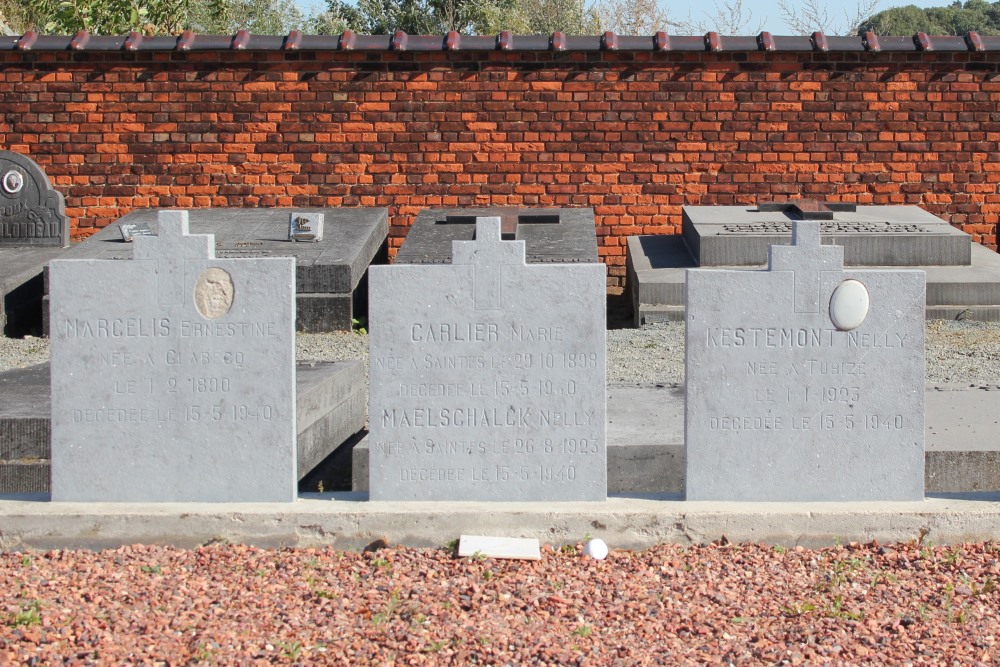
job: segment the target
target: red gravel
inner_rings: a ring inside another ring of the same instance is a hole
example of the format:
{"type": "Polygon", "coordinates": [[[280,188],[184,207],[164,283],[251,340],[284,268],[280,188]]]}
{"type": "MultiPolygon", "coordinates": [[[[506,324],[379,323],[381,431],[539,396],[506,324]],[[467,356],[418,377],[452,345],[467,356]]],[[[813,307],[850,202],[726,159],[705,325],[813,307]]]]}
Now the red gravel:
{"type": "Polygon", "coordinates": [[[852,545],[820,550],[784,550],[754,545],[662,546],[641,552],[613,551],[605,562],[545,548],[541,562],[456,559],[448,551],[393,548],[362,554],[326,549],[268,550],[222,543],[193,550],[137,546],[102,552],[0,553],[0,664],[458,664],[606,665],[723,663],[742,664],[1000,664],[1000,543],[951,547],[852,545]]]}

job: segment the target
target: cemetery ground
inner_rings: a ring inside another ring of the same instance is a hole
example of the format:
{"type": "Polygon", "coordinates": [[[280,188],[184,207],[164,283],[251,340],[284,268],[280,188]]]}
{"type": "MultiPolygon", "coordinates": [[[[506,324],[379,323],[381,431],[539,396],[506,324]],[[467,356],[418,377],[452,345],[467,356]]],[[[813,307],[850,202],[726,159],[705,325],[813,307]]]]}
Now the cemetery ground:
{"type": "Polygon", "coordinates": [[[539,562],[454,557],[452,548],[384,548],[368,552],[344,552],[330,548],[269,550],[221,542],[191,550],[130,545],[109,551],[8,552],[0,555],[0,664],[227,664],[684,665],[689,664],[994,665],[1000,660],[1000,543],[937,546],[917,540],[903,545],[850,544],[815,550],[720,542],[702,546],[663,545],[639,552],[613,550],[603,562],[581,556],[580,545],[544,549],[539,562]]]}
{"type": "MultiPolygon", "coordinates": [[[[101,551],[9,551],[0,555],[0,664],[706,664],[997,664],[1000,660],[1000,543],[936,545],[927,539],[895,544],[840,544],[822,549],[716,542],[706,545],[662,545],[637,552],[613,548],[604,562],[581,557],[581,534],[576,544],[544,546],[540,562],[455,557],[452,545],[420,549],[392,545],[361,553],[329,548],[270,549],[220,542],[191,549],[136,545],[101,551]]],[[[927,384],[997,385],[1000,374],[1000,324],[934,321],[926,325],[927,384]]],[[[683,382],[683,325],[668,324],[608,331],[608,383],[683,382]]],[[[298,334],[297,357],[329,360],[364,357],[368,346],[364,334],[298,334]]],[[[0,339],[0,366],[7,368],[48,360],[46,339],[0,339]]]]}

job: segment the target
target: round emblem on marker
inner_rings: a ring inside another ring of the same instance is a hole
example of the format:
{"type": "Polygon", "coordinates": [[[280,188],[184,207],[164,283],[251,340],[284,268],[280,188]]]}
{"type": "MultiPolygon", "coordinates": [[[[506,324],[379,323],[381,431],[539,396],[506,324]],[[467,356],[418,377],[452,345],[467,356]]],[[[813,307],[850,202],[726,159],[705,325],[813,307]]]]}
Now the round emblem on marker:
{"type": "Polygon", "coordinates": [[[217,319],[228,313],[231,309],[234,297],[234,285],[231,277],[225,270],[218,268],[209,268],[200,275],[196,283],[194,291],[194,302],[199,313],[205,318],[211,320],[217,319]]]}
{"type": "Polygon", "coordinates": [[[12,169],[5,173],[2,180],[2,189],[8,194],[16,194],[23,188],[24,182],[24,177],[20,172],[12,169]]]}
{"type": "Polygon", "coordinates": [[[831,320],[838,330],[845,331],[853,330],[863,323],[868,313],[870,305],[869,294],[866,287],[858,281],[851,278],[840,283],[831,296],[829,309],[831,320]]]}

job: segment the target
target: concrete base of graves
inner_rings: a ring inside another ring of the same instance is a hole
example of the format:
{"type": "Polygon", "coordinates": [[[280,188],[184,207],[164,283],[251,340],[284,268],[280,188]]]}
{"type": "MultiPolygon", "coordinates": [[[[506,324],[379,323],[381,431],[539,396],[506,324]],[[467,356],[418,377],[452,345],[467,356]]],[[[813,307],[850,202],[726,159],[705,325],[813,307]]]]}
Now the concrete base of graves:
{"type": "MultiPolygon", "coordinates": [[[[297,421],[297,471],[300,480],[342,444],[365,427],[366,394],[364,380],[364,367],[361,361],[303,362],[296,366],[297,421]]],[[[50,421],[51,407],[48,363],[0,373],[0,494],[48,493],[50,487],[50,421]]]]}
{"type": "MultiPolygon", "coordinates": [[[[684,440],[684,387],[659,385],[655,386],[611,385],[608,389],[608,493],[683,493],[685,469],[684,440]]],[[[1000,413],[1000,386],[972,387],[961,385],[941,385],[926,388],[925,397],[926,418],[925,492],[933,493],[1000,492],[1000,441],[996,437],[995,415],[1000,413]]],[[[368,444],[365,438],[353,449],[352,487],[355,492],[366,492],[368,479],[368,444]]]]}
{"type": "Polygon", "coordinates": [[[613,497],[604,502],[504,503],[501,509],[489,502],[368,502],[366,493],[305,494],[293,503],[51,503],[44,495],[27,500],[0,500],[0,550],[78,548],[111,548],[126,544],[169,544],[188,548],[221,541],[271,547],[331,547],[358,550],[378,540],[415,547],[443,547],[463,534],[534,538],[551,545],[581,543],[587,535],[603,539],[612,548],[643,549],[660,543],[703,544],[719,540],[810,547],[876,540],[886,543],[920,540],[940,545],[1000,539],[1000,493],[952,497],[940,496],[912,502],[805,503],[684,502],[674,497],[613,497]]]}
{"type": "MultiPolygon", "coordinates": [[[[926,272],[926,318],[1000,321],[1000,254],[972,242],[969,236],[917,207],[859,206],[856,213],[834,213],[844,228],[854,226],[863,231],[823,231],[823,240],[845,246],[845,265],[877,270],[894,269],[920,269],[926,272]],[[879,234],[870,231],[883,224],[888,231],[879,234]]],[[[766,262],[768,244],[787,243],[788,233],[776,231],[789,223],[774,222],[784,214],[760,213],[746,207],[684,207],[683,234],[671,236],[634,236],[627,239],[627,285],[631,295],[635,325],[684,320],[685,305],[684,294],[686,269],[707,266],[732,269],[760,270],[766,262]]]]}
{"type": "MultiPolygon", "coordinates": [[[[215,234],[215,256],[221,259],[267,257],[294,257],[296,261],[296,327],[298,331],[319,332],[352,329],[352,318],[367,316],[367,269],[371,263],[387,263],[388,216],[385,208],[256,209],[197,209],[189,211],[191,234],[215,234]],[[324,214],[324,234],[319,242],[296,242],[288,240],[289,216],[293,209],[324,214]]],[[[145,229],[154,228],[158,209],[136,210],[66,251],[62,259],[126,259],[132,257],[132,244],[123,240],[121,225],[133,225],[145,229]]],[[[46,315],[44,330],[48,333],[46,315]]]]}

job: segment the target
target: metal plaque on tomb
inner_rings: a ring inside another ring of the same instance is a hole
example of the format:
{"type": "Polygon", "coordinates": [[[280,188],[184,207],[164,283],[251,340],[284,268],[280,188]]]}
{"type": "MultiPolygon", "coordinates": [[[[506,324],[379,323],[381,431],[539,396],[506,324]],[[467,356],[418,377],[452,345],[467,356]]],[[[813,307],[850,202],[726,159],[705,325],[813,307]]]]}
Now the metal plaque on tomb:
{"type": "Polygon", "coordinates": [[[501,221],[501,235],[504,240],[517,240],[525,242],[527,263],[599,263],[594,215],[593,208],[577,208],[530,209],[509,207],[458,209],[427,209],[418,215],[395,259],[396,264],[448,264],[452,262],[452,241],[473,241],[476,233],[475,221],[477,217],[498,217],[501,221]]]}
{"type": "Polygon", "coordinates": [[[682,233],[685,242],[698,266],[750,266],[766,264],[770,245],[787,245],[790,241],[793,220],[819,220],[822,243],[844,247],[844,264],[850,266],[929,266],[968,265],[971,260],[970,236],[933,215],[916,207],[882,206],[862,206],[805,200],[770,202],[747,207],[735,206],[683,206],[682,233]]]}
{"type": "Polygon", "coordinates": [[[0,246],[51,246],[64,247],[69,244],[69,225],[65,215],[65,204],[63,194],[52,188],[47,176],[40,166],[26,156],[10,151],[0,151],[0,246]]]}

